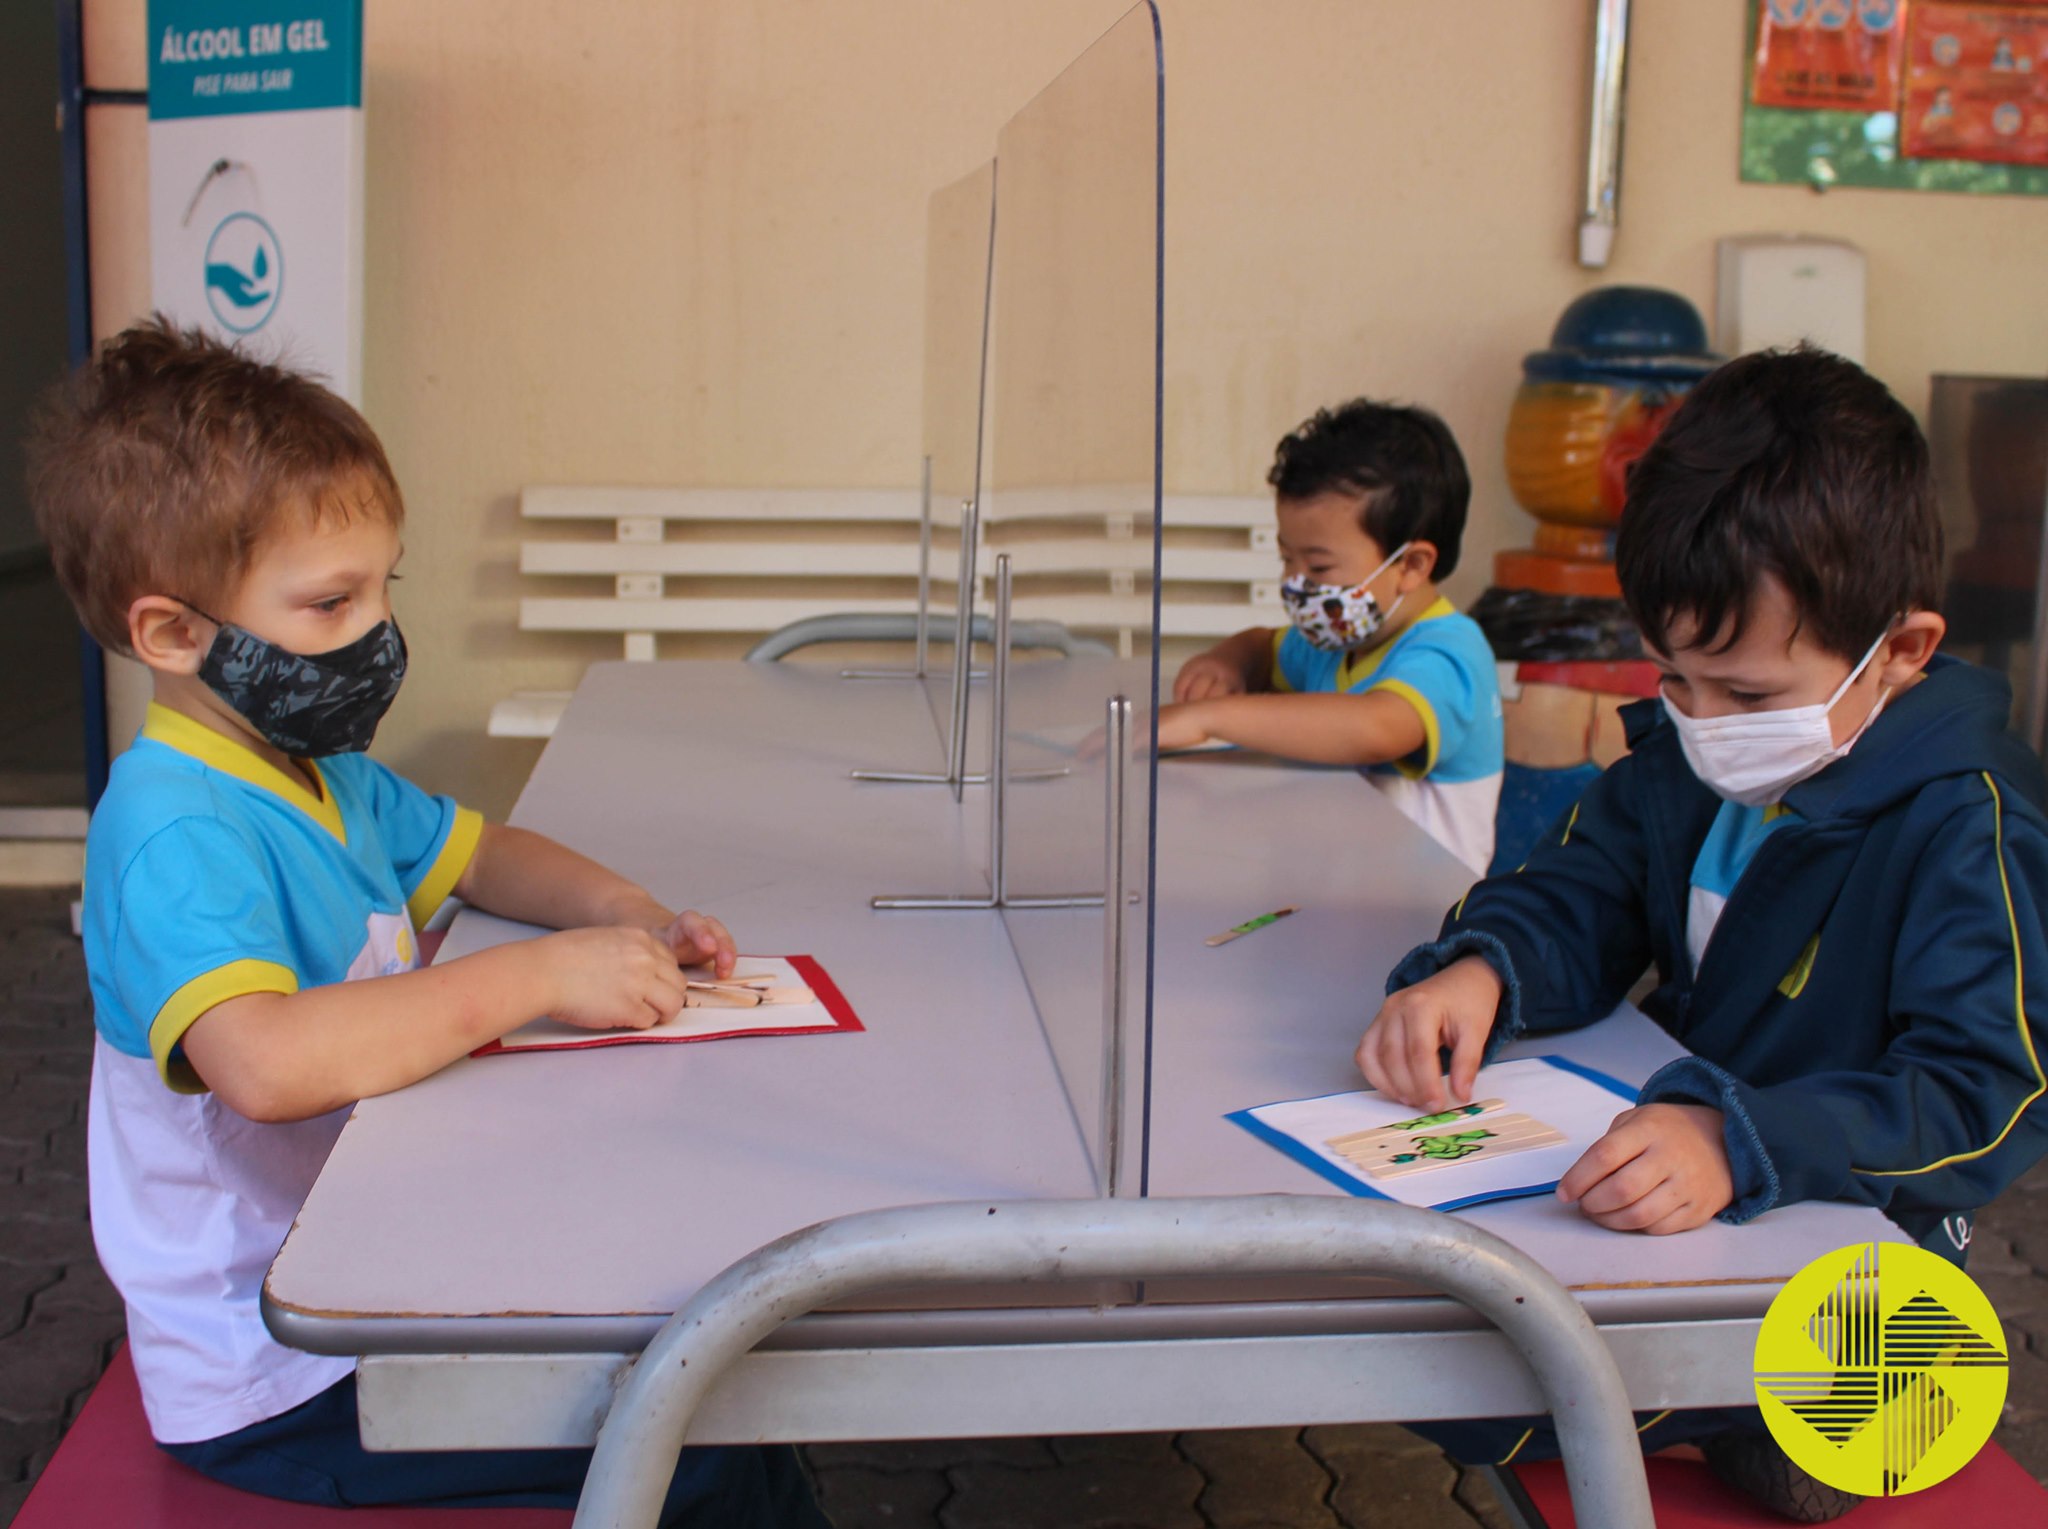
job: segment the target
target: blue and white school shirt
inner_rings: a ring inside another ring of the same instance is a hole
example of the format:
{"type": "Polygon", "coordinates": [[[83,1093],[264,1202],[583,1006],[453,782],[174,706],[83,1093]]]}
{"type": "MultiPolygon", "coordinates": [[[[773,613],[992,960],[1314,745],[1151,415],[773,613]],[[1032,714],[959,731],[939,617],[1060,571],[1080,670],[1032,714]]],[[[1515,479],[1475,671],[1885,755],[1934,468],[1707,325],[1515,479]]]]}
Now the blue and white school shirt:
{"type": "Polygon", "coordinates": [[[319,791],[186,715],[153,704],[137,743],[117,760],[88,832],[82,931],[97,1028],[88,1124],[91,1219],[99,1258],[126,1302],[131,1349],[153,1435],[164,1443],[213,1439],[295,1407],[352,1372],[351,1360],[287,1350],[269,1336],[258,1311],[262,1281],[349,1112],[284,1124],[251,1123],[208,1094],[181,1053],[184,1031],[215,1004],[250,993],[282,992],[404,971],[418,965],[416,930],[453,889],[480,840],[482,818],[419,789],[360,753],[318,761],[319,791]]]}
{"type": "Polygon", "coordinates": [[[1766,837],[1777,828],[1794,819],[1791,811],[1779,803],[1753,807],[1723,800],[1698,853],[1689,880],[1687,927],[1687,943],[1693,966],[1697,972],[1726,902],[1766,837]]]}
{"type": "Polygon", "coordinates": [[[1272,681],[1278,691],[1360,694],[1384,692],[1404,698],[1418,712],[1426,732],[1423,749],[1403,760],[1363,767],[1360,773],[1477,875],[1484,875],[1493,853],[1496,814],[1503,770],[1502,716],[1496,661],[1482,629],[1441,597],[1396,636],[1380,646],[1355,653],[1319,650],[1291,625],[1276,635],[1272,681]]]}

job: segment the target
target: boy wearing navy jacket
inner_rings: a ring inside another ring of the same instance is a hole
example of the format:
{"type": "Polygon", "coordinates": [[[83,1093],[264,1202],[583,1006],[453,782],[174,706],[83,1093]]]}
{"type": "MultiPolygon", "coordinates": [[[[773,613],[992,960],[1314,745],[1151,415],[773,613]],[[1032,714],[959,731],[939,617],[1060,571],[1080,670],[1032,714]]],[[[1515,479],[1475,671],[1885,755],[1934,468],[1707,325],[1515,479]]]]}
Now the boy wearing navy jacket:
{"type": "MultiPolygon", "coordinates": [[[[1608,1014],[1653,964],[1658,982],[1641,1007],[1694,1054],[1663,1068],[1558,1185],[1559,1196],[1605,1227],[1663,1235],[1817,1198],[1875,1205],[1924,1246],[1962,1263],[1972,1215],[2048,1151],[2048,928],[2048,830],[2038,758],[2007,730],[2011,697],[2004,677],[1939,654],[1941,537],[1924,438],[1905,408],[1851,362],[1805,347],[1742,357],[1703,379],[1632,473],[1615,556],[1623,594],[1662,673],[1662,697],[1625,710],[1631,753],[1603,775],[1516,874],[1482,881],[1389,977],[1389,997],[1360,1043],[1357,1062],[1370,1084],[1420,1108],[1468,1100],[1480,1061],[1509,1038],[1584,1025],[1608,1014]]],[[[1672,1414],[1648,1446],[1705,1436],[1711,1464],[1809,1522],[1853,1505],[1776,1501],[1787,1464],[1752,1433],[1724,1433],[1742,1414],[1672,1414]]],[[[1464,1425],[1439,1440],[1470,1459],[1483,1425],[1464,1425]]]]}

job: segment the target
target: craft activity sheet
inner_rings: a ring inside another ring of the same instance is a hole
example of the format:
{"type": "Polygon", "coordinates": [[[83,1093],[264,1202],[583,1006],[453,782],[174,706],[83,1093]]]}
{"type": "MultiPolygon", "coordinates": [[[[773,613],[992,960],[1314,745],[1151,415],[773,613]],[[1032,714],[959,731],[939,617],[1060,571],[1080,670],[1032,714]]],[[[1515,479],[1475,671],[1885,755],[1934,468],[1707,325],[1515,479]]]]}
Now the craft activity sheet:
{"type": "Polygon", "coordinates": [[[863,1030],[862,1023],[833,981],[811,956],[740,957],[729,979],[717,980],[708,967],[687,969],[686,1005],[674,1017],[643,1030],[589,1030],[543,1017],[471,1053],[476,1056],[525,1051],[571,1049],[626,1044],[705,1041],[747,1036],[794,1035],[863,1030]]]}
{"type": "Polygon", "coordinates": [[[1636,1090],[1609,1076],[1553,1055],[1499,1063],[1480,1069],[1471,1102],[1426,1114],[1369,1089],[1272,1103],[1232,1113],[1227,1118],[1355,1196],[1384,1198],[1438,1210],[1548,1192],[1587,1148],[1604,1135],[1615,1116],[1636,1102],[1636,1090]]]}

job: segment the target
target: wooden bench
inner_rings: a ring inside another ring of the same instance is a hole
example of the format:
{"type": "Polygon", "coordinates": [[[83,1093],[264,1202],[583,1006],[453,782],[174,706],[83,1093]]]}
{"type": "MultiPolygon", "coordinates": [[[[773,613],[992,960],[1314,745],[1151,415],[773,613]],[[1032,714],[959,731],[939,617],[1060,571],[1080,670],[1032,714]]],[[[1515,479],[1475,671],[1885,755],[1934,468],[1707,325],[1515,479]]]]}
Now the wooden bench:
{"type": "MultiPolygon", "coordinates": [[[[913,490],[755,490],[531,485],[521,495],[521,516],[544,535],[520,543],[520,573],[550,586],[520,600],[518,624],[523,631],[614,634],[628,661],[652,660],[660,634],[769,634],[797,621],[835,614],[902,614],[916,611],[921,505],[913,490]]],[[[1017,495],[985,539],[977,565],[978,601],[985,601],[997,551],[1011,555],[1019,620],[1059,622],[1076,633],[1104,637],[1125,653],[1150,625],[1150,516],[1129,511],[1127,497],[1107,494],[1099,505],[1079,508],[1071,495],[1037,504],[1017,495]]],[[[1278,556],[1270,500],[1264,496],[1168,496],[1163,567],[1164,636],[1213,640],[1252,624],[1281,621],[1278,556]]],[[[567,692],[521,692],[492,708],[491,736],[550,737],[567,692]]],[[[934,638],[944,639],[957,570],[957,515],[939,514],[930,561],[934,638]]]]}
{"type": "Polygon", "coordinates": [[[252,1495],[213,1481],[162,1452],[152,1440],[126,1345],[117,1353],[13,1521],[15,1529],[568,1529],[573,1514],[567,1509],[515,1508],[476,1509],[415,1507],[331,1508],[296,1504],[252,1495]]]}

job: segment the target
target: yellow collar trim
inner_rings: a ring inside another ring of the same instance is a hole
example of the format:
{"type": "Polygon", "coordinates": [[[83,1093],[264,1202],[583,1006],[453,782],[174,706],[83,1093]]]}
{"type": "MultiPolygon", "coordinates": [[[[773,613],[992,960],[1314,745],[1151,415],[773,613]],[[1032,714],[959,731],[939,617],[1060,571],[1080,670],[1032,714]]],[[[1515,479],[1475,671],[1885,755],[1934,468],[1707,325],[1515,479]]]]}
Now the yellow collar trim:
{"type": "Polygon", "coordinates": [[[1384,658],[1406,634],[1424,622],[1456,614],[1456,608],[1447,597],[1440,595],[1435,601],[1392,638],[1373,648],[1357,654],[1348,654],[1340,661],[1337,679],[1338,693],[1347,693],[1372,675],[1384,658]]]}
{"type": "Polygon", "coordinates": [[[248,784],[268,791],[304,812],[346,846],[345,828],[331,789],[316,761],[306,761],[321,784],[318,796],[300,780],[277,769],[245,745],[166,705],[151,701],[140,736],[169,747],[248,784]]]}

